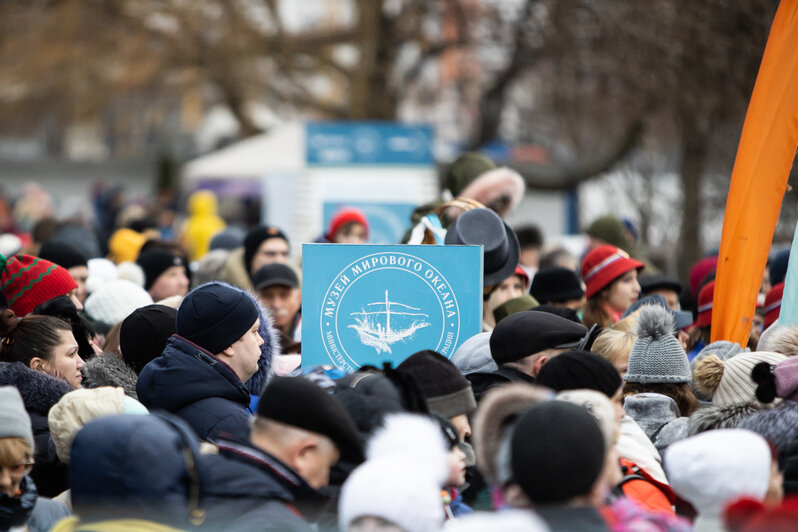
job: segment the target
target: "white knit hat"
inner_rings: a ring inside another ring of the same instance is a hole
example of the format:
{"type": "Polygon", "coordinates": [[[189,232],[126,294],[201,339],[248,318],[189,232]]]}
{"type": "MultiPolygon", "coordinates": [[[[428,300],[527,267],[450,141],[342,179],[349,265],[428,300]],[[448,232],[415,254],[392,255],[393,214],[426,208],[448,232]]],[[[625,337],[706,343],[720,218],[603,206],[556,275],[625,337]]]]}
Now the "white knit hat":
{"type": "Polygon", "coordinates": [[[764,499],[769,486],[772,458],[770,448],[763,437],[751,431],[740,429],[723,429],[709,431],[671,444],[664,453],[664,465],[671,486],[677,494],[692,504],[702,517],[719,517],[726,505],[743,497],[750,497],[760,501],[764,499]]]}
{"type": "Polygon", "coordinates": [[[698,390],[711,395],[713,404],[719,406],[757,402],[755,394],[757,384],[753,381],[751,374],[754,366],[761,362],[776,364],[788,358],[775,352],[758,351],[756,352],[744,352],[723,360],[712,354],[705,357],[695,365],[693,372],[694,384],[698,390]]]}
{"type": "Polygon", "coordinates": [[[443,524],[444,516],[441,490],[448,472],[448,455],[440,426],[429,418],[408,414],[395,414],[387,417],[383,428],[377,431],[367,446],[367,461],[352,472],[342,487],[339,503],[339,523],[341,530],[346,530],[353,521],[361,517],[371,516],[381,518],[397,525],[407,532],[437,532],[443,524]]]}
{"type": "Polygon", "coordinates": [[[153,303],[151,296],[143,288],[128,280],[118,279],[104,284],[96,291],[88,296],[84,306],[86,314],[99,329],[106,328],[105,332],[116,324],[120,322],[136,309],[153,303]]]}

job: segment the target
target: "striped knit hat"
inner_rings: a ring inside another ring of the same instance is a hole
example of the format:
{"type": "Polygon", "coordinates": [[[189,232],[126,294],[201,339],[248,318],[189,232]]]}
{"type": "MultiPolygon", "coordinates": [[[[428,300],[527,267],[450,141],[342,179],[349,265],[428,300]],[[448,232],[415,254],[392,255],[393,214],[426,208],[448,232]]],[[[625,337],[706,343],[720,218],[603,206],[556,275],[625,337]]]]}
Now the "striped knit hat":
{"type": "Polygon", "coordinates": [[[697,327],[707,327],[711,326],[712,318],[712,310],[714,293],[715,281],[711,281],[704,286],[700,291],[698,298],[698,314],[696,324],[697,327]]]}
{"type": "Polygon", "coordinates": [[[68,294],[72,290],[77,288],[77,284],[66,269],[42,258],[22,254],[18,254],[8,258],[0,255],[0,288],[8,303],[9,307],[16,315],[21,316],[29,314],[37,306],[55,297],[68,294]]]}
{"type": "Polygon", "coordinates": [[[764,313],[763,330],[766,329],[779,318],[784,288],[784,283],[782,282],[772,287],[766,296],[764,306],[764,313]]]}

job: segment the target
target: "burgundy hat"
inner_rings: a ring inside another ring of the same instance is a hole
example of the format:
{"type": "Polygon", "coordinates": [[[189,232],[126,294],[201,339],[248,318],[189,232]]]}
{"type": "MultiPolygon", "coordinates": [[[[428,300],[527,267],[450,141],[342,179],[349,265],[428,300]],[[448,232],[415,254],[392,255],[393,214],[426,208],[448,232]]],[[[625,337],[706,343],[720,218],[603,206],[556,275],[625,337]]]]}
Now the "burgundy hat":
{"type": "Polygon", "coordinates": [[[764,313],[763,330],[767,328],[775,322],[779,317],[783,294],[784,288],[784,283],[782,282],[772,287],[766,296],[764,306],[764,313]]]}
{"type": "Polygon", "coordinates": [[[698,296],[698,318],[697,316],[696,326],[701,327],[710,326],[712,321],[712,308],[713,302],[715,281],[711,281],[702,288],[698,296]]]}
{"type": "Polygon", "coordinates": [[[590,298],[619,277],[629,271],[634,270],[640,271],[645,267],[644,263],[631,258],[624,250],[611,245],[601,245],[589,252],[582,262],[581,269],[581,276],[586,285],[586,297],[590,298]]]}

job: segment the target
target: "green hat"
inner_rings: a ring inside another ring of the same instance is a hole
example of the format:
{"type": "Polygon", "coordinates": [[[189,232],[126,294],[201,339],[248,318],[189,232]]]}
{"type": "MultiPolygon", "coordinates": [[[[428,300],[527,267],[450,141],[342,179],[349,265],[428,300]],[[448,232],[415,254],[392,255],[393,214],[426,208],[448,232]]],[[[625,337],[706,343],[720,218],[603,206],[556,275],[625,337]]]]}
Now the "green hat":
{"type": "Polygon", "coordinates": [[[605,215],[594,220],[585,231],[588,235],[594,238],[599,239],[606,243],[628,251],[630,244],[626,234],[626,229],[621,220],[612,215],[605,215]]]}
{"type": "Polygon", "coordinates": [[[497,307],[493,311],[495,322],[497,324],[502,320],[512,314],[519,312],[533,309],[539,306],[538,301],[532,296],[527,294],[507,301],[497,307]]]}
{"type": "Polygon", "coordinates": [[[482,174],[498,167],[488,157],[476,152],[465,152],[450,165],[445,177],[445,187],[456,197],[472,182],[482,174]]]}

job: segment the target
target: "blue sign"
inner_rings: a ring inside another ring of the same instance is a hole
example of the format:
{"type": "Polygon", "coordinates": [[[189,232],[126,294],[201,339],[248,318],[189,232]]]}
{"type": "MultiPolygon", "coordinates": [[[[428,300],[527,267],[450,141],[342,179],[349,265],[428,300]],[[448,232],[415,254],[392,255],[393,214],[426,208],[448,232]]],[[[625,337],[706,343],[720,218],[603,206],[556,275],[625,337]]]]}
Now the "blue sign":
{"type": "Polygon", "coordinates": [[[323,227],[327,230],[330,226],[332,218],[342,209],[352,207],[360,209],[367,218],[369,225],[369,235],[368,242],[375,244],[397,244],[401,242],[405,233],[411,226],[411,214],[417,205],[410,203],[382,203],[353,201],[351,202],[324,202],[323,207],[323,227]]]}
{"type": "Polygon", "coordinates": [[[462,342],[481,331],[482,289],[482,251],[480,246],[444,246],[303,244],[302,366],[330,364],[351,372],[365,365],[381,366],[383,361],[391,361],[396,365],[415,352],[426,349],[435,350],[449,359],[462,342]]]}
{"type": "Polygon", "coordinates": [[[431,126],[407,125],[390,122],[311,122],[306,125],[306,160],[309,165],[330,166],[373,165],[434,165],[433,149],[434,135],[431,126]]]}

